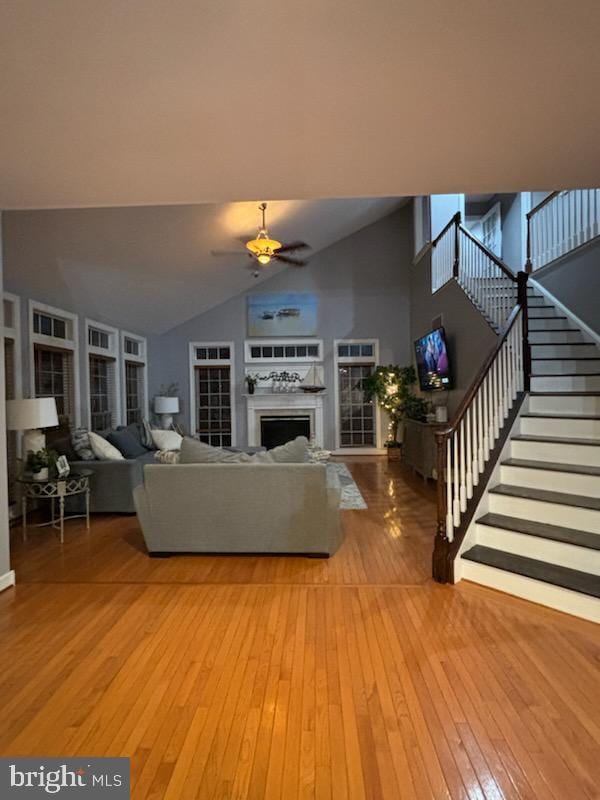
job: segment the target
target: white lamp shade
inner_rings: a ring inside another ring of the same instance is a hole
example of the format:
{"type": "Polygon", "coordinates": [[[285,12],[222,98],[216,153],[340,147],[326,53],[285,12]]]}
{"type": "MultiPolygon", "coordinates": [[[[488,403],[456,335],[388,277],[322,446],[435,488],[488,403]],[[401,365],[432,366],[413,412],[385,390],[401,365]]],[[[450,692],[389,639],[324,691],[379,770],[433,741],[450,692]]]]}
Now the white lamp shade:
{"type": "Polygon", "coordinates": [[[179,398],[170,396],[159,396],[154,398],[154,411],[158,414],[175,414],[179,413],[179,398]]]}
{"type": "Polygon", "coordinates": [[[7,417],[7,428],[11,430],[24,431],[59,426],[55,398],[50,398],[20,399],[7,401],[6,407],[7,417]]]}

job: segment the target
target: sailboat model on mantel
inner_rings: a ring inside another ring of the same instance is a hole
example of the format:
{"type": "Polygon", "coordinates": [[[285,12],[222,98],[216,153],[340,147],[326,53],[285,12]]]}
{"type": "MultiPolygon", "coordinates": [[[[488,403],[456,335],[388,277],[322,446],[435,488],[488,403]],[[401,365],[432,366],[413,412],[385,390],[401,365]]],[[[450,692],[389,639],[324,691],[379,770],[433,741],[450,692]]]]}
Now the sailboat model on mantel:
{"type": "Polygon", "coordinates": [[[311,365],[300,385],[301,390],[307,393],[316,393],[321,392],[326,388],[323,384],[320,369],[314,365],[311,365]]]}

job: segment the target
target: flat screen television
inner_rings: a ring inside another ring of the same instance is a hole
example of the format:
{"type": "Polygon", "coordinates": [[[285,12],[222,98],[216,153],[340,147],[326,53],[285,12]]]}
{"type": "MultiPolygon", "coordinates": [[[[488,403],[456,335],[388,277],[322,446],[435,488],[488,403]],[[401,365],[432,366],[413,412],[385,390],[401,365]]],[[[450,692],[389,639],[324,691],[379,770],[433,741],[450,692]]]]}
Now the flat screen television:
{"type": "Polygon", "coordinates": [[[451,389],[451,376],[446,337],[444,327],[438,327],[415,341],[415,349],[417,368],[421,391],[429,391],[451,389]]]}

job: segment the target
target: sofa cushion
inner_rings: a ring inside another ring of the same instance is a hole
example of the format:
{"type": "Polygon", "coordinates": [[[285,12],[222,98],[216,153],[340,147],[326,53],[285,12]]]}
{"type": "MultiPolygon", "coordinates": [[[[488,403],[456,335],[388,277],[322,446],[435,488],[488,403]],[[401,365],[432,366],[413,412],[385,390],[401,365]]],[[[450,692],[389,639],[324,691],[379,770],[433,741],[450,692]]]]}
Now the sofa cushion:
{"type": "Polygon", "coordinates": [[[151,433],[155,447],[159,450],[178,450],[181,448],[182,440],[182,436],[176,432],[171,430],[152,429],[151,433]]]}
{"type": "Polygon", "coordinates": [[[120,430],[114,431],[108,434],[106,438],[108,442],[114,446],[127,459],[132,459],[143,455],[148,452],[141,444],[140,440],[131,432],[129,428],[125,428],[120,430]]]}
{"type": "Polygon", "coordinates": [[[95,455],[90,442],[89,433],[86,428],[76,428],[71,433],[71,441],[78,458],[84,461],[95,460],[95,455]]]}
{"type": "Polygon", "coordinates": [[[226,451],[220,448],[213,447],[190,437],[184,437],[181,447],[180,464],[187,464],[210,463],[251,463],[252,457],[246,453],[226,451]]]}
{"type": "Polygon", "coordinates": [[[283,445],[274,448],[268,451],[268,454],[275,463],[305,463],[310,460],[308,446],[308,440],[305,436],[300,436],[295,439],[283,445]]]}
{"type": "Polygon", "coordinates": [[[94,432],[88,432],[89,439],[94,456],[99,460],[103,461],[116,460],[124,460],[124,457],[118,449],[110,443],[102,436],[94,432]]]}
{"type": "Polygon", "coordinates": [[[160,450],[154,452],[154,459],[160,463],[165,464],[176,464],[180,463],[180,451],[176,450],[160,450]]]}

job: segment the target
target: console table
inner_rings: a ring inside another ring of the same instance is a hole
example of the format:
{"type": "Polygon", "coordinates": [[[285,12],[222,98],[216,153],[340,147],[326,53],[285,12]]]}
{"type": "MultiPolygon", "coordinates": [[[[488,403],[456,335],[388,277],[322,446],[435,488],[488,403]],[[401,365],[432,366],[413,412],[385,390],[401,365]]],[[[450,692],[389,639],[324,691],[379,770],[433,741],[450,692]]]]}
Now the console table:
{"type": "Polygon", "coordinates": [[[49,526],[60,531],[60,542],[64,544],[64,524],[65,520],[85,517],[88,531],[90,526],[90,476],[94,473],[90,470],[81,470],[77,472],[71,472],[68,476],[43,479],[36,479],[32,477],[23,477],[19,479],[22,489],[22,519],[23,541],[27,540],[28,525],[27,520],[27,507],[28,499],[42,500],[40,499],[51,499],[51,518],[49,522],[35,524],[29,527],[42,527],[49,526]],[[65,498],[76,494],[85,494],[86,509],[85,514],[74,514],[65,516],[65,498]],[[59,511],[57,516],[55,504],[57,498],[59,502],[59,511]]]}
{"type": "Polygon", "coordinates": [[[447,423],[421,422],[414,420],[404,420],[403,461],[426,480],[430,478],[437,479],[436,465],[437,461],[437,448],[435,432],[447,428],[447,423]]]}

